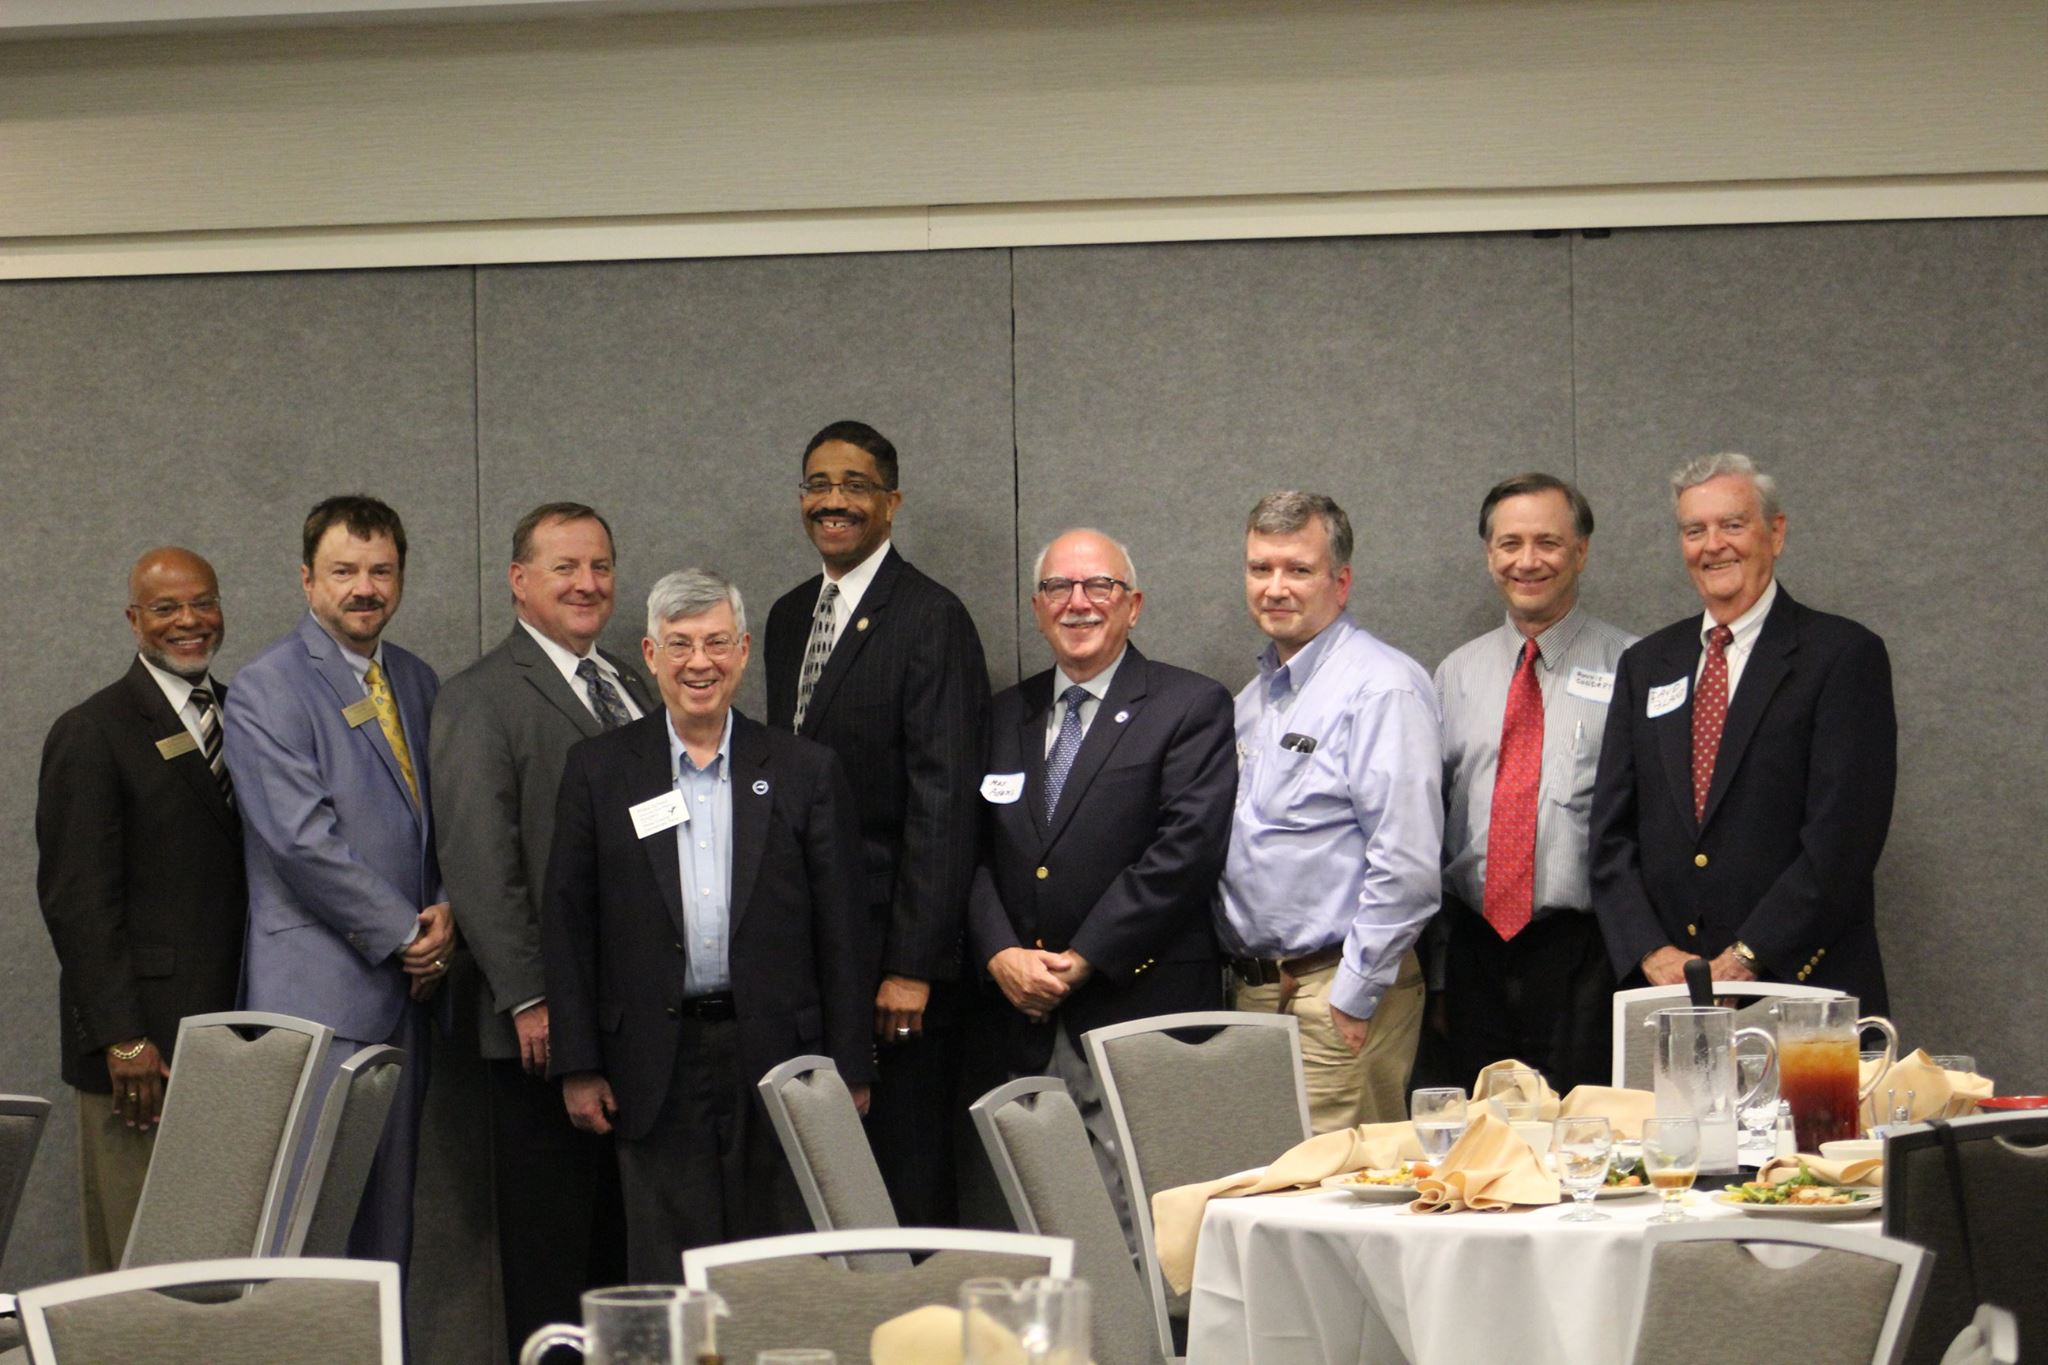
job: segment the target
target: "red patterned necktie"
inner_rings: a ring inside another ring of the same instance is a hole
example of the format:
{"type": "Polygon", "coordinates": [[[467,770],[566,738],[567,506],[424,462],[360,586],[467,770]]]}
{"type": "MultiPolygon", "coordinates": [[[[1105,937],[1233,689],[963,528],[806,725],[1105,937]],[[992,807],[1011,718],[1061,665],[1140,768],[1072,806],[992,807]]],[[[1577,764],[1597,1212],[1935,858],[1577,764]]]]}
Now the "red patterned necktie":
{"type": "Polygon", "coordinates": [[[1708,634],[1704,663],[1692,709],[1692,770],[1696,820],[1703,819],[1725,721],[1729,700],[1726,648],[1733,638],[1733,631],[1725,625],[1717,625],[1708,634]]]}
{"type": "Polygon", "coordinates": [[[1526,641],[1509,688],[1503,720],[1489,825],[1483,915],[1503,940],[1510,940],[1530,923],[1533,913],[1535,844],[1543,744],[1543,701],[1536,669],[1539,648],[1533,639],[1526,641]]]}

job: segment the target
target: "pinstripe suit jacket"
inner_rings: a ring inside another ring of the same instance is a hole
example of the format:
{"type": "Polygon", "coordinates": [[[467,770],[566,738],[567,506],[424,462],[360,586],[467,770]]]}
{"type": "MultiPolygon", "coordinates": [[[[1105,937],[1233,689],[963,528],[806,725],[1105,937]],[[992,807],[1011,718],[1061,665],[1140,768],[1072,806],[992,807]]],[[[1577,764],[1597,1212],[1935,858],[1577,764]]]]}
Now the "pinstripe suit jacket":
{"type": "MultiPolygon", "coordinates": [[[[968,611],[954,594],[910,565],[890,548],[818,680],[800,733],[835,750],[853,784],[861,828],[866,902],[880,929],[880,970],[923,980],[957,979],[967,894],[976,864],[979,768],[989,705],[989,687],[981,642],[968,611]]],[[[765,642],[768,724],[787,732],[792,726],[799,672],[822,579],[819,574],[783,595],[769,612],[765,642]]]]}

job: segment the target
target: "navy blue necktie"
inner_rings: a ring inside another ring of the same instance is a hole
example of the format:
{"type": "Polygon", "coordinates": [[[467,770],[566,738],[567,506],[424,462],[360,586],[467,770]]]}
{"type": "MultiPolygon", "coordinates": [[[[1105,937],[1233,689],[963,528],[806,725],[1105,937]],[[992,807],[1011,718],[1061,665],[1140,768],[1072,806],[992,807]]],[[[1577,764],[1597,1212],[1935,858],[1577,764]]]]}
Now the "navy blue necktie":
{"type": "Polygon", "coordinates": [[[631,716],[614,686],[598,668],[593,659],[585,658],[578,663],[576,673],[589,690],[595,713],[605,731],[610,731],[631,722],[631,716]]]}
{"type": "Polygon", "coordinates": [[[1072,685],[1062,695],[1066,710],[1056,737],[1046,760],[1045,817],[1049,823],[1057,806],[1062,789],[1083,739],[1083,732],[1080,707],[1090,694],[1084,686],[1072,685]]]}

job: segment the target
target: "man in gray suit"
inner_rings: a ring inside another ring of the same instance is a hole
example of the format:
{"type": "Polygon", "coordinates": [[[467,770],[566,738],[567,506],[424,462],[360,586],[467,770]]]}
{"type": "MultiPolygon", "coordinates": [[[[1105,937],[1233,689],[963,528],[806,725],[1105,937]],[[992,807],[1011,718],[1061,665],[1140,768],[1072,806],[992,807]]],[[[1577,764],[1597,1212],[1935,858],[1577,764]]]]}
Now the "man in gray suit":
{"type": "Polygon", "coordinates": [[[624,1231],[617,1167],[610,1138],[577,1130],[570,1122],[555,1082],[548,1081],[549,1019],[540,949],[539,907],[561,775],[569,747],[656,709],[636,667],[595,644],[614,610],[614,548],[608,522],[589,506],[558,501],[535,507],[515,527],[508,578],[518,620],[502,643],[444,685],[432,724],[432,766],[446,778],[434,791],[434,821],[444,882],[481,979],[474,982],[480,1047],[488,1066],[498,1232],[508,1342],[515,1348],[542,1323],[579,1320],[581,1292],[625,1280],[624,1231]]]}

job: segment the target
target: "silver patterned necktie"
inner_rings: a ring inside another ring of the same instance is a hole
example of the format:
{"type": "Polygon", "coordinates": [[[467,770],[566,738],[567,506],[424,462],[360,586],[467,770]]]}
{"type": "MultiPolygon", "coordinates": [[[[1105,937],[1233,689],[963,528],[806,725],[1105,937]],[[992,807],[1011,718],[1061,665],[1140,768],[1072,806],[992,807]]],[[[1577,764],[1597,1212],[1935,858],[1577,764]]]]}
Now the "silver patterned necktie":
{"type": "Polygon", "coordinates": [[[193,687],[189,700],[197,708],[202,751],[215,780],[230,808],[234,806],[233,784],[224,760],[224,747],[218,708],[212,692],[203,685],[193,687]]]}
{"type": "Polygon", "coordinates": [[[823,671],[836,641],[836,604],[839,593],[838,583],[827,581],[815,607],[799,678],[792,728],[800,732],[817,682],[823,671]]]}
{"type": "Polygon", "coordinates": [[[616,689],[591,658],[584,658],[577,664],[576,675],[584,682],[593,704],[593,709],[604,730],[610,731],[630,723],[631,717],[616,689]]]}
{"type": "Polygon", "coordinates": [[[1068,776],[1083,738],[1080,707],[1090,695],[1085,687],[1077,684],[1069,687],[1062,694],[1066,709],[1051,750],[1047,756],[1044,813],[1049,823],[1057,806],[1064,783],[1068,776]]]}

